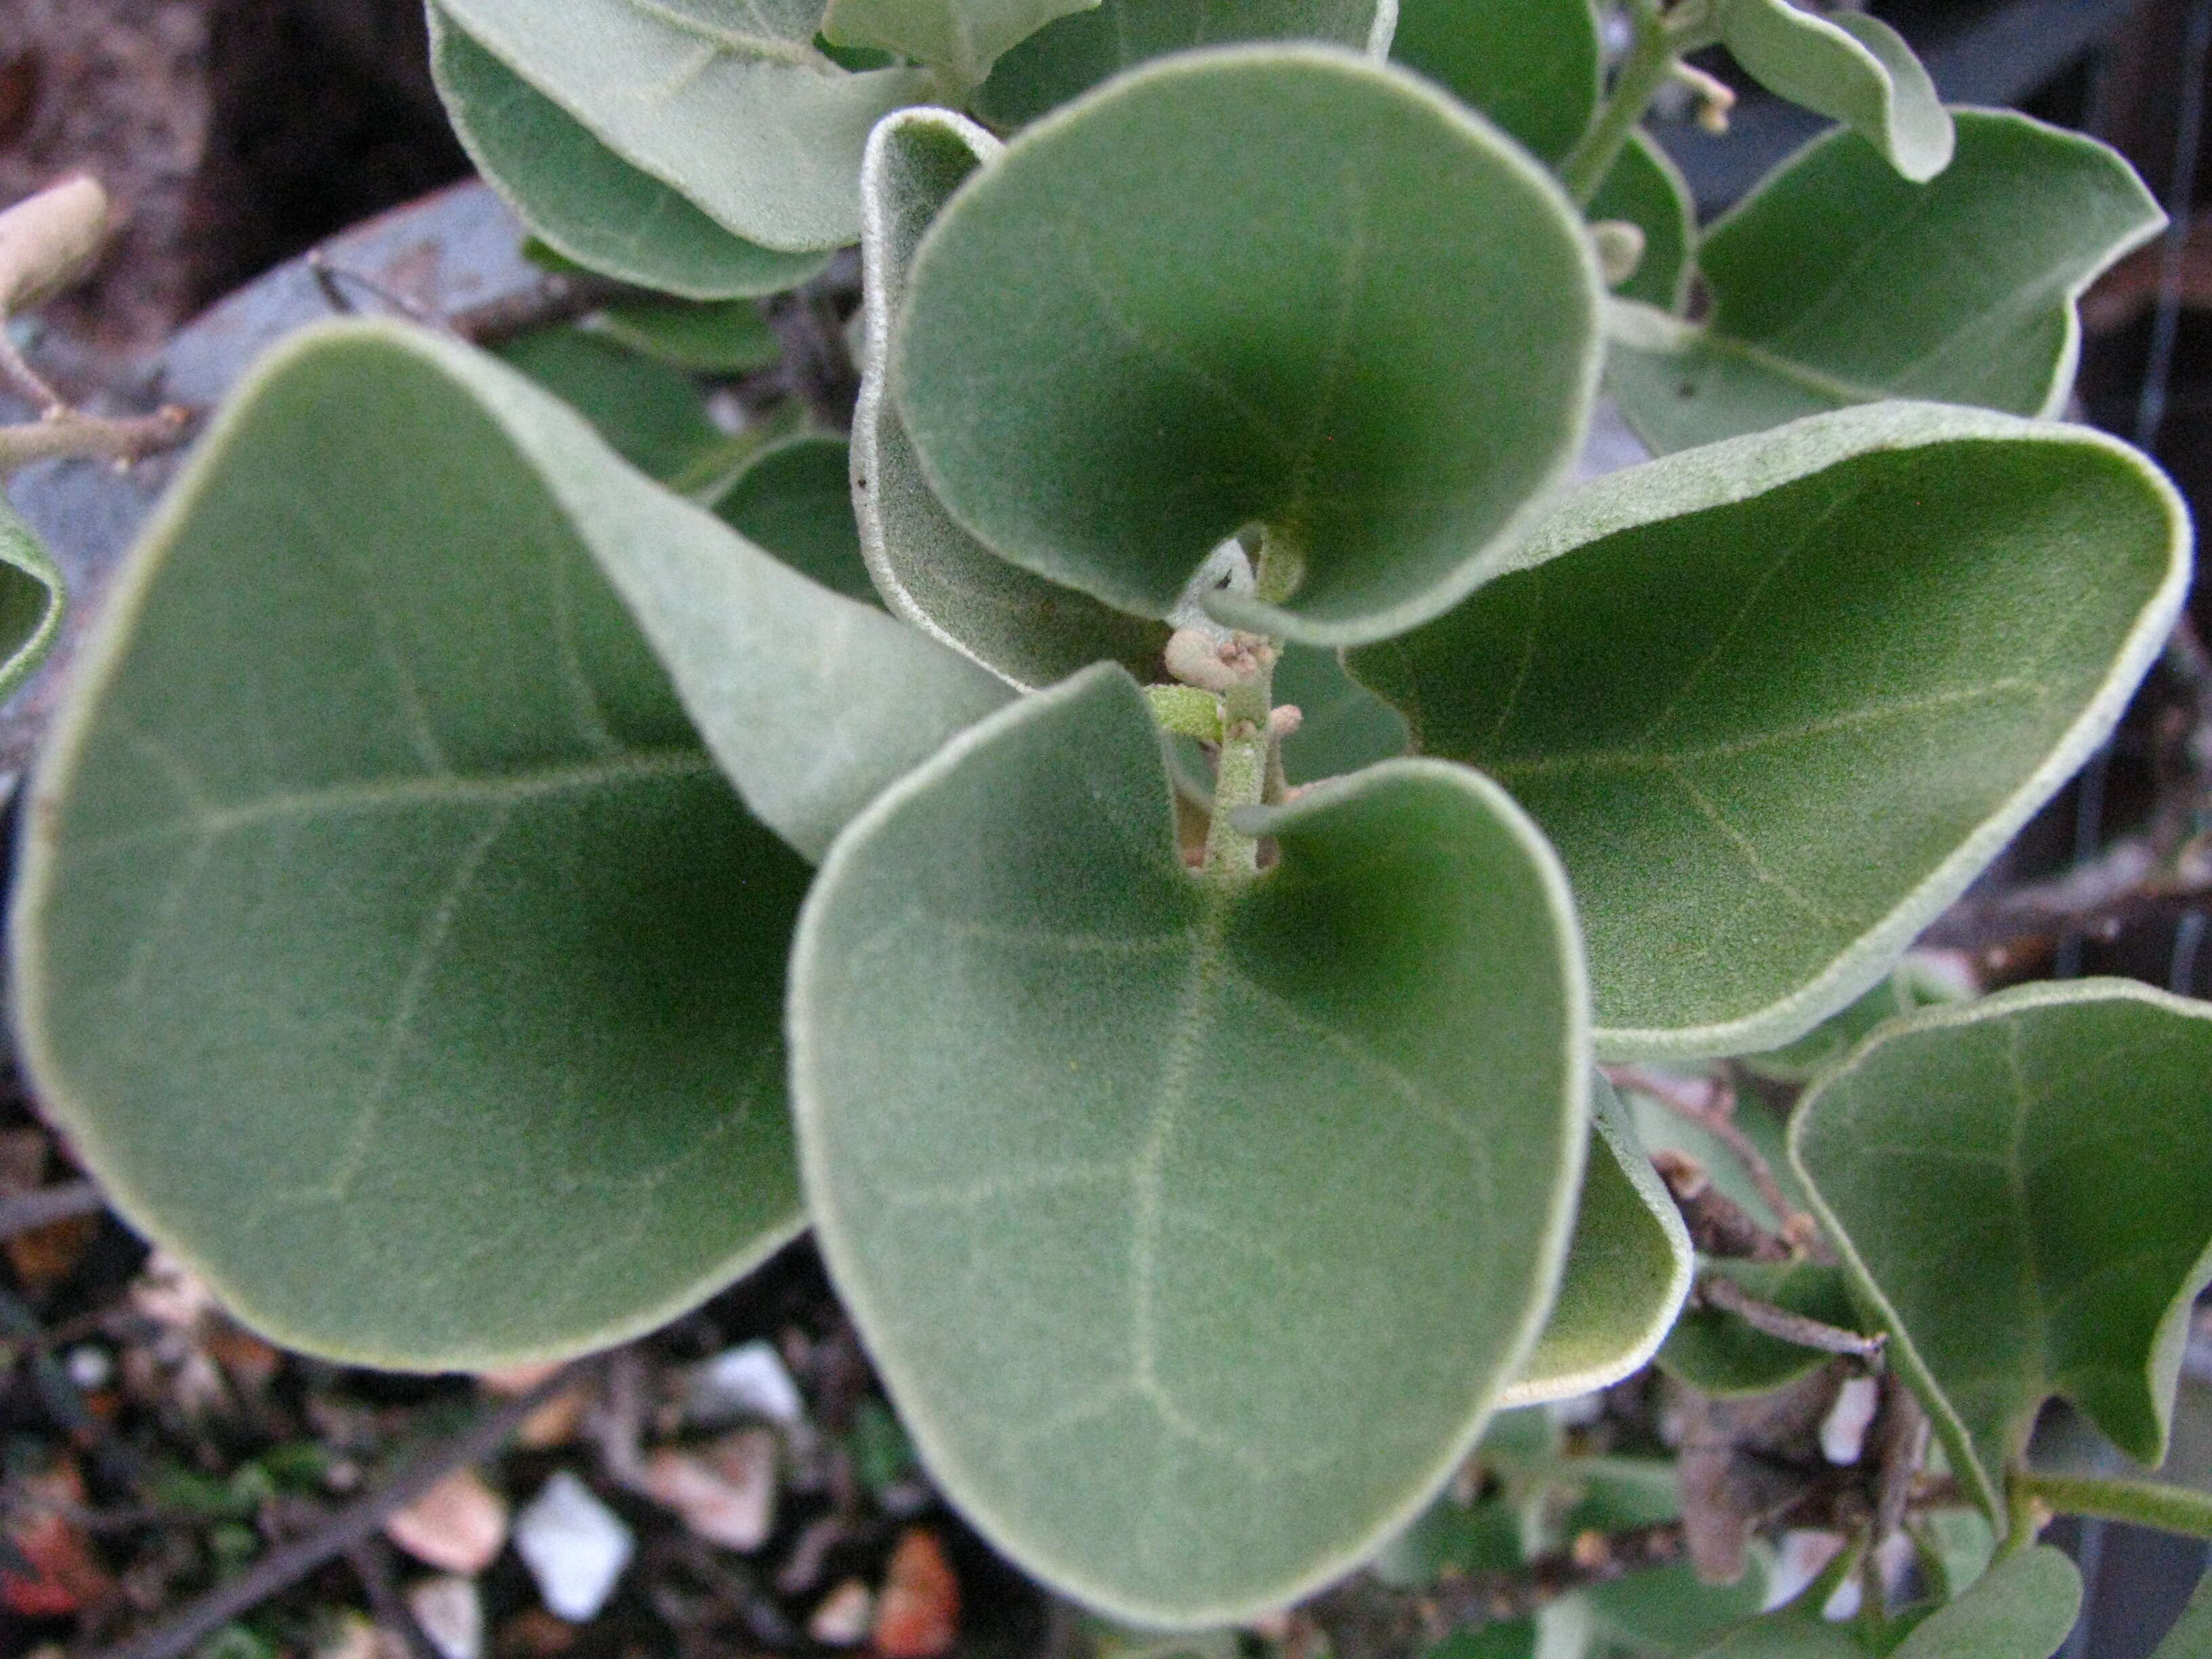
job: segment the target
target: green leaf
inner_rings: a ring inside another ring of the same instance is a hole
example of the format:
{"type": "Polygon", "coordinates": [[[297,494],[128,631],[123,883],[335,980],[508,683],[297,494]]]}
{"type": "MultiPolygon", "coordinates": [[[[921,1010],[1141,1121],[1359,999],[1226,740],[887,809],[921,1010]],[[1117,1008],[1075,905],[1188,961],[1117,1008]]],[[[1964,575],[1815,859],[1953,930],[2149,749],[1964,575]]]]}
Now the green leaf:
{"type": "MultiPolygon", "coordinates": [[[[112,594],[42,769],[12,925],[16,1019],[41,1100],[132,1224],[193,1266],[240,1316],[289,1346],[387,1368],[474,1368],[593,1348],[651,1328],[713,1291],[796,1231],[801,1220],[782,1087],[781,961],[809,871],[732,797],[595,561],[562,491],[657,494],[556,404],[465,348],[385,324],[341,324],[296,337],[258,368],[200,446],[112,594]]],[[[760,558],[701,515],[724,558],[760,558]]]]}
{"type": "Polygon", "coordinates": [[[2037,1544],[1999,1561],[1960,1597],[1929,1615],[1893,1651],[1890,1659],[2051,1659],[2071,1632],[2081,1598],[2081,1579],[2071,1559],[2056,1547],[2037,1544]]]}
{"type": "Polygon", "coordinates": [[[690,373],[733,374],[766,368],[777,362],[781,346],[757,305],[744,298],[710,302],[643,302],[609,307],[586,320],[586,326],[655,360],[690,373]]]}
{"type": "Polygon", "coordinates": [[[1609,1085],[1601,1076],[1592,1079],[1591,1152],[1587,1158],[1572,1241],[1559,1290],[1536,1346],[1500,1402],[1510,1407],[1566,1399],[1595,1391],[1626,1378],[1653,1357],[1681,1310],[1691,1285],[1692,1249],[1677,1207],[1659,1179],[1609,1085]]]}
{"type": "Polygon", "coordinates": [[[495,355],[577,410],[623,458],[659,480],[672,479],[722,441],[723,435],[708,417],[702,392],[688,374],[582,328],[564,325],[522,335],[495,348],[495,355]]]}
{"type": "Polygon", "coordinates": [[[2097,274],[2158,231],[2164,216],[2125,161],[2101,143],[2009,112],[1957,112],[1958,152],[1950,167],[1925,185],[1900,179],[1868,144],[1847,132],[1833,133],[1802,149],[1705,234],[1698,257],[1713,301],[1711,319],[1662,350],[1615,343],[1607,381],[1636,431],[1657,453],[1693,447],[1854,403],[1898,396],[1983,405],[2026,416],[2056,416],[2073,380],[2080,339],[2075,301],[2097,274]]]}
{"type": "Polygon", "coordinates": [[[1819,15],[1783,0],[1723,0],[1718,10],[1721,39],[1753,78],[1779,95],[1844,124],[1874,146],[1897,173],[1913,183],[1923,183],[1942,173],[1954,154],[1953,124],[1924,69],[1893,29],[1861,11],[1819,15]]]}
{"type": "Polygon", "coordinates": [[[630,167],[668,185],[729,232],[769,249],[810,252],[851,243],[859,234],[858,170],[869,128],[883,113],[933,95],[928,71],[902,68],[848,75],[813,46],[822,0],[756,0],[741,9],[708,0],[437,0],[452,21],[630,167]]]}
{"type": "Polygon", "coordinates": [[[1656,142],[1640,130],[1632,132],[1617,162],[1589,204],[1585,213],[1590,221],[1622,220],[1636,224],[1645,234],[1645,252],[1633,275],[1613,291],[1618,297],[1643,302],[1677,316],[1684,311],[1688,299],[1695,222],[1692,197],[1679,168],[1656,142]]]}
{"type": "Polygon", "coordinates": [[[1121,1619],[1164,1626],[1241,1621],[1345,1571],[1411,1520],[1464,1455],[1536,1336],[1565,1253],[1583,1145],[1589,1050],[1570,898],[1548,852],[1498,790],[1469,771],[1431,762],[1391,761],[1250,818],[1281,850],[1273,869],[1238,888],[1204,882],[1179,861],[1160,740],[1139,688],[1118,668],[1100,665],[984,722],[889,791],[839,838],[805,909],[793,954],[793,1090],[810,1212],[831,1273],[934,1479],[997,1547],[1048,1583],[1121,1619]]]}
{"type": "Polygon", "coordinates": [[[1275,666],[1273,683],[1274,702],[1299,708],[1304,723],[1280,744],[1285,774],[1294,784],[1350,774],[1374,762],[1404,754],[1407,746],[1407,728],[1400,713],[1345,673],[1337,651],[1291,643],[1275,666]]]}
{"type": "Polygon", "coordinates": [[[2185,516],[2169,485],[2132,450],[2085,428],[1929,405],[1888,404],[1838,413],[1614,474],[1577,492],[1528,538],[1516,569],[1419,632],[1350,655],[1352,672],[1407,713],[1418,750],[1475,765],[1501,781],[1542,824],[1571,872],[1589,941],[1603,1053],[1620,1058],[1745,1052],[1793,1039],[1868,989],[2103,738],[2161,645],[2189,579],[2185,516]]]}
{"type": "Polygon", "coordinates": [[[1792,1156],[1860,1291],[1892,1334],[1890,1358],[1927,1404],[1960,1480],[1993,1516],[2002,1516],[2002,1468],[2022,1451],[2037,1408],[2053,1392],[2068,1397],[2129,1455],[2154,1467],[2163,1455],[2191,1299],[2212,1274],[2212,1009],[2124,981],[2024,987],[1964,1007],[1933,1009],[1884,1027],[1808,1094],[1791,1127],[1792,1156]]]}
{"type": "Polygon", "coordinates": [[[820,268],[827,255],[775,252],[726,230],[672,186],[629,164],[471,38],[434,2],[428,7],[433,76],[454,130],[481,173],[538,239],[574,264],[605,276],[701,301],[769,293],[804,281],[820,268]]]}
{"type": "Polygon", "coordinates": [[[974,104],[978,115],[1003,131],[1021,127],[1127,69],[1170,53],[1241,42],[1311,40],[1363,50],[1377,58],[1389,46],[1401,0],[1103,0],[1103,3],[1057,21],[1006,53],[980,90],[974,104]]]}
{"type": "Polygon", "coordinates": [[[1446,1576],[1462,1577],[1478,1572],[1514,1571],[1523,1563],[1521,1504],[1500,1498],[1463,1505],[1448,1494],[1438,1498],[1374,1558],[1368,1567],[1382,1583],[1402,1588],[1425,1588],[1446,1576]]]}
{"type": "Polygon", "coordinates": [[[894,613],[1024,690],[1051,684],[1097,660],[1118,660],[1148,679],[1169,632],[1160,623],[1133,617],[1000,559],[953,521],[929,489],[884,380],[893,320],[904,301],[907,266],[931,221],[961,181],[1002,148],[981,129],[949,112],[916,108],[885,118],[871,139],[864,165],[863,270],[868,295],[862,380],[853,426],[853,492],[867,567],[894,613]]]}
{"type": "Polygon", "coordinates": [[[1000,55],[1055,19],[1097,6],[1100,0],[830,0],[820,28],[824,39],[837,46],[877,47],[951,72],[963,87],[980,84],[1000,55]]]}
{"type": "MultiPolygon", "coordinates": [[[[1762,1544],[1753,1549],[1746,1575],[1732,1585],[1708,1586],[1700,1583],[1686,1562],[1638,1571],[1583,1592],[1600,1633],[1625,1644],[1637,1653],[1663,1656],[1694,1652],[1714,1632],[1755,1613],[1765,1594],[1772,1559],[1762,1544]]],[[[1681,1514],[1675,1468],[1669,1461],[1604,1456],[1564,1464],[1559,1473],[1581,1496],[1556,1524],[1555,1536],[1568,1541],[1587,1530],[1609,1533],[1672,1521],[1681,1514]]]]}
{"type": "Polygon", "coordinates": [[[1212,550],[1255,521],[1290,551],[1264,580],[1296,585],[1279,605],[1223,592],[1206,600],[1218,620],[1318,644],[1382,637],[1434,614],[1493,570],[1536,496],[1570,468],[1589,416],[1597,284],[1586,237],[1556,186],[1525,155],[1414,78],[1337,51],[1310,47],[1243,47],[1168,59],[1125,76],[1024,135],[953,197],[920,246],[892,348],[892,388],[930,486],[955,519],[1004,557],[1139,615],[1166,616],[1212,550]]]}
{"type": "Polygon", "coordinates": [[[1776,1611],[1738,1626],[1710,1647],[1698,1650],[1698,1659],[1867,1659],[1867,1651],[1851,1637],[1846,1626],[1820,1620],[1817,1608],[1808,1611],[1792,1607],[1776,1611]]]}
{"type": "Polygon", "coordinates": [[[2203,1573],[2182,1614],[2155,1651],[2151,1659],[2199,1659],[2212,1650],[2212,1571],[2203,1573]]]}
{"type": "Polygon", "coordinates": [[[740,472],[714,505],[717,514],[753,543],[834,592],[874,607],[880,604],[862,559],[849,485],[848,449],[844,440],[822,434],[802,434],[763,451],[740,472]]]}
{"type": "MultiPolygon", "coordinates": [[[[1755,1331],[1734,1314],[1700,1304],[1686,1310],[1656,1355],[1661,1369],[1705,1395],[1722,1398],[1742,1397],[1778,1390],[1828,1363],[1832,1356],[1755,1331]]],[[[1789,1310],[1847,1330],[1863,1328],[1839,1267],[1811,1261],[1771,1263],[1708,1259],[1698,1263],[1698,1272],[1724,1273],[1755,1297],[1789,1310]]]]}
{"type": "Polygon", "coordinates": [[[1964,976],[1922,954],[1909,955],[1868,992],[1792,1043],[1760,1053],[1738,1057],[1738,1063],[1755,1076],[1802,1085],[1840,1059],[1883,1021],[1927,1006],[1970,1000],[1975,990],[1964,976]]]}
{"type": "Polygon", "coordinates": [[[1590,0],[1399,0],[1397,24],[1389,44],[1390,59],[1431,79],[1492,120],[1546,163],[1556,167],[1588,126],[1599,100],[1601,55],[1596,19],[1590,0]]]}
{"type": "Polygon", "coordinates": [[[11,695],[47,655],[60,627],[64,610],[64,580],[46,549],[0,494],[0,699],[11,695]]]}

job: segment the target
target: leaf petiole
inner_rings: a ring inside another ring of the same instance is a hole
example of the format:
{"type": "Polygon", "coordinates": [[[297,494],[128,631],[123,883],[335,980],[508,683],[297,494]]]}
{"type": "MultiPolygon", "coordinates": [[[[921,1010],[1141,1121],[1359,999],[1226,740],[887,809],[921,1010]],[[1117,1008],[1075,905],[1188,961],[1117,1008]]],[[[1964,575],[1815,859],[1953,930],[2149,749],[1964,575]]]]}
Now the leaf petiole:
{"type": "Polygon", "coordinates": [[[2014,1503],[2038,1504],[2055,1513],[2123,1522],[2198,1538],[2212,1538],[2212,1494],[2160,1482],[2109,1477],[2066,1475],[2014,1470],[2008,1483],[2014,1503]]]}
{"type": "Polygon", "coordinates": [[[1608,94],[1594,120],[1559,164],[1560,179],[1577,206],[1587,207],[1611,172],[1634,130],[1658,92],[1674,75],[1681,56],[1711,43],[1717,34],[1708,0],[1682,0],[1670,9],[1662,9],[1660,0],[1632,0],[1627,9],[1634,35],[1608,94]]]}

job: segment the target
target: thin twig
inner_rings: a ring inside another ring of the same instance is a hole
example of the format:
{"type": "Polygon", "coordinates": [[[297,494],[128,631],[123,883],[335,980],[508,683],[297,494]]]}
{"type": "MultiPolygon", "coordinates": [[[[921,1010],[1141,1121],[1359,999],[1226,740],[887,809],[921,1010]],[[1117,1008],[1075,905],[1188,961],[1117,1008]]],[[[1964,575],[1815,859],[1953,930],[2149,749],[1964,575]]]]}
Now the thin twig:
{"type": "Polygon", "coordinates": [[[1723,1273],[1711,1273],[1698,1280],[1698,1293],[1707,1304],[1732,1314],[1753,1328],[1784,1341],[1810,1349],[1869,1360],[1881,1354],[1887,1340],[1882,1334],[1869,1336],[1826,1323],[1755,1297],[1723,1273]]]}
{"type": "Polygon", "coordinates": [[[1709,1176],[1695,1160],[1663,1149],[1652,1154],[1652,1163],[1673,1196],[1696,1249],[1708,1255],[1779,1262],[1792,1260],[1794,1252],[1783,1239],[1762,1227],[1712,1183],[1709,1176]]]}
{"type": "Polygon", "coordinates": [[[1648,1095],[1699,1126],[1722,1141],[1744,1167],[1759,1195],[1781,1225],[1784,1238],[1809,1245],[1819,1239],[1817,1225],[1789,1201],[1768,1160],[1735,1121],[1735,1092],[1723,1080],[1711,1077],[1692,1081],[1632,1066],[1605,1068],[1614,1086],[1632,1089],[1648,1095]]]}
{"type": "Polygon", "coordinates": [[[443,1659],[397,1588],[390,1547],[373,1534],[350,1544],[344,1553],[368,1598],[373,1621],[399,1643],[410,1659],[443,1659]]]}
{"type": "Polygon", "coordinates": [[[387,1483],[330,1516],[309,1534],[275,1549],[235,1578],[226,1582],[152,1629],[94,1656],[92,1659],[180,1659],[214,1632],[377,1532],[390,1516],[421,1497],[456,1468],[483,1461],[499,1449],[538,1408],[575,1382],[580,1373],[599,1362],[589,1356],[556,1371],[527,1392],[484,1412],[460,1432],[417,1454],[387,1483]]]}
{"type": "Polygon", "coordinates": [[[99,1212],[106,1201],[97,1187],[89,1179],[78,1179],[0,1199],[0,1242],[65,1220],[99,1212]]]}
{"type": "Polygon", "coordinates": [[[461,338],[484,346],[538,329],[576,319],[611,305],[642,301],[667,301],[664,295],[589,273],[548,273],[529,289],[447,314],[443,325],[461,338]]]}
{"type": "Polygon", "coordinates": [[[38,421],[0,427],[0,476],[41,460],[68,458],[103,459],[127,464],[173,447],[181,440],[191,422],[192,410],[170,404],[149,415],[123,417],[92,417],[67,409],[38,421]]]}
{"type": "Polygon", "coordinates": [[[2157,876],[2155,858],[2147,840],[2132,837],[2114,843],[2105,853],[2058,876],[1962,900],[1935,921],[1922,936],[1920,944],[1979,954],[2012,947],[2027,941],[2071,933],[2106,938],[2136,922],[2175,915],[2212,902],[2212,871],[2187,870],[2169,878],[2157,876]]]}

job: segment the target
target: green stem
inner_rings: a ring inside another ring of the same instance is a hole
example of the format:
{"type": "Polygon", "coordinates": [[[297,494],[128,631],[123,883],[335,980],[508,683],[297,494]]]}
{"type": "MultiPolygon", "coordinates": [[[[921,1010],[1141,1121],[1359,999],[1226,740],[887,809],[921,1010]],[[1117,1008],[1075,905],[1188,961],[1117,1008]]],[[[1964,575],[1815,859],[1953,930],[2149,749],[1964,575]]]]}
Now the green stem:
{"type": "Polygon", "coordinates": [[[2055,1512],[2127,1522],[2199,1538],[2212,1538],[2212,1494],[2157,1482],[2117,1478],[2076,1476],[2015,1471],[2009,1482],[2018,1498],[2039,1500],[2055,1512]]]}
{"type": "Polygon", "coordinates": [[[1258,870],[1258,839],[1237,829],[1232,820],[1237,811],[1261,805],[1266,799],[1273,740],[1269,729],[1272,667],[1265,666],[1224,694],[1222,703],[1222,737],[1217,763],[1213,806],[1203,866],[1207,878],[1218,883],[1237,884],[1250,878],[1258,870]]]}
{"type": "Polygon", "coordinates": [[[1561,180],[1577,205],[1586,207],[1607,179],[1636,127],[1683,53],[1709,43],[1711,33],[1706,0],[1684,0],[1669,14],[1662,13],[1659,0],[1630,0],[1629,11],[1635,34],[1617,72],[1611,90],[1595,118],[1559,165],[1561,180]]]}

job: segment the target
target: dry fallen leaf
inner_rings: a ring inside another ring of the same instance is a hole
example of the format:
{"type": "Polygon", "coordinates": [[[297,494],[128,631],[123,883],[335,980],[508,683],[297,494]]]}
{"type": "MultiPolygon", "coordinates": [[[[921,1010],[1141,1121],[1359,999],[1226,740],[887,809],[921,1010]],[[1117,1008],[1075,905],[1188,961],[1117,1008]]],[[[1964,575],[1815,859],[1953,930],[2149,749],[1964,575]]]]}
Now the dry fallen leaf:
{"type": "Polygon", "coordinates": [[[51,1617],[73,1614],[108,1593],[112,1581],[93,1554],[85,1534],[64,1513],[83,1506],[86,1492],[75,1466],[64,1462],[47,1473],[19,1476],[9,1482],[17,1507],[7,1528],[8,1540],[32,1571],[25,1575],[0,1567],[0,1608],[22,1617],[51,1617]]]}
{"type": "Polygon", "coordinates": [[[873,1634],[873,1648],[884,1659],[935,1659],[951,1650],[958,1633],[959,1585],[936,1534],[917,1526],[903,1532],[890,1559],[873,1634]]]}
{"type": "Polygon", "coordinates": [[[450,1474],[413,1503],[394,1513],[386,1522],[385,1532],[393,1543],[419,1561],[452,1574],[470,1577],[484,1571],[501,1553],[507,1536],[508,1512],[505,1501],[471,1468],[450,1474]]]}
{"type": "Polygon", "coordinates": [[[726,1435],[696,1453],[664,1449],[647,1460],[642,1477],[642,1491],[655,1501],[678,1512],[693,1532],[712,1542],[741,1553],[758,1549],[773,1531],[776,1494],[777,1437],[773,1431],[757,1427],[726,1435]]]}

